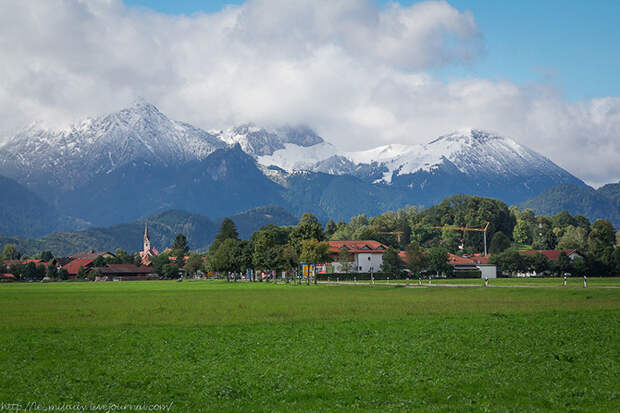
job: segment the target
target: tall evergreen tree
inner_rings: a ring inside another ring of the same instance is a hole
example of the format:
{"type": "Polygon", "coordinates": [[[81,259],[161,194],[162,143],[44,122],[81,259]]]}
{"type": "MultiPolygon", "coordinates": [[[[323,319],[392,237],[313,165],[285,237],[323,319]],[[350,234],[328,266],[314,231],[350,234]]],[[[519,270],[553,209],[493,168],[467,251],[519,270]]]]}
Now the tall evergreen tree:
{"type": "Polygon", "coordinates": [[[228,218],[223,219],[223,220],[218,233],[215,239],[221,242],[227,239],[231,239],[238,240],[239,235],[234,222],[228,218]]]}
{"type": "Polygon", "coordinates": [[[186,255],[187,255],[190,249],[188,244],[186,236],[179,232],[176,237],[172,246],[172,254],[178,258],[182,259],[186,255]]]}

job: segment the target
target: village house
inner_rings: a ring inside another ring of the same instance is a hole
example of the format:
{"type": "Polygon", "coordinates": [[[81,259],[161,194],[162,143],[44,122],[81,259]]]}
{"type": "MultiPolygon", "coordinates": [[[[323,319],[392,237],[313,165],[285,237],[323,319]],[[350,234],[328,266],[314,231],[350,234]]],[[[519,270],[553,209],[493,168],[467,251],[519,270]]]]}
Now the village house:
{"type": "Polygon", "coordinates": [[[366,240],[364,241],[329,241],[330,255],[333,263],[329,264],[332,270],[327,272],[342,273],[342,264],[339,260],[339,256],[344,249],[351,256],[350,267],[350,272],[368,273],[373,272],[379,272],[381,268],[383,254],[389,247],[377,241],[366,240]]]}
{"type": "Polygon", "coordinates": [[[459,256],[448,252],[448,263],[454,268],[454,276],[458,278],[461,275],[475,273],[480,270],[481,278],[497,278],[497,266],[493,264],[489,264],[490,255],[475,254],[472,256],[459,256]]]}

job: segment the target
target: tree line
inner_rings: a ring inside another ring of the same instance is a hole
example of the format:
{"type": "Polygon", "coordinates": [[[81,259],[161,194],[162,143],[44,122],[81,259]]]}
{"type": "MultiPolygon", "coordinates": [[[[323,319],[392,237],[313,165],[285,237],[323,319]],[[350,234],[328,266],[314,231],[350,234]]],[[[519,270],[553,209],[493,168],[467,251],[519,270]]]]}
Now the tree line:
{"type": "MultiPolygon", "coordinates": [[[[527,271],[603,275],[620,274],[620,248],[615,230],[608,220],[598,220],[592,223],[585,217],[562,212],[552,216],[536,216],[532,210],[521,210],[494,199],[463,195],[455,195],[428,209],[412,206],[371,217],[361,214],[354,217],[348,222],[330,220],[323,226],[314,215],[306,212],[295,226],[283,226],[267,225],[252,234],[248,240],[241,240],[232,220],[224,219],[215,239],[205,253],[192,252],[184,235],[179,233],[170,249],[152,259],[153,270],[167,278],[176,278],[182,272],[194,274],[199,271],[223,274],[243,273],[248,270],[293,272],[302,263],[323,263],[331,261],[327,240],[376,240],[389,246],[384,255],[381,271],[397,275],[406,268],[413,273],[428,272],[449,274],[452,268],[447,262],[448,252],[459,255],[470,255],[483,252],[484,236],[482,232],[459,231],[433,228],[451,226],[473,228],[482,228],[488,223],[487,238],[491,260],[508,273],[527,271]],[[527,249],[576,249],[584,258],[571,261],[562,255],[557,263],[550,262],[545,256],[529,256],[518,252],[527,249]],[[403,262],[399,255],[400,251],[406,251],[407,260],[403,262]]],[[[335,257],[345,271],[350,265],[351,257],[347,250],[341,250],[335,257]]],[[[18,253],[12,245],[5,245],[1,259],[13,259],[18,253]]],[[[126,259],[132,255],[118,253],[126,259]]]]}

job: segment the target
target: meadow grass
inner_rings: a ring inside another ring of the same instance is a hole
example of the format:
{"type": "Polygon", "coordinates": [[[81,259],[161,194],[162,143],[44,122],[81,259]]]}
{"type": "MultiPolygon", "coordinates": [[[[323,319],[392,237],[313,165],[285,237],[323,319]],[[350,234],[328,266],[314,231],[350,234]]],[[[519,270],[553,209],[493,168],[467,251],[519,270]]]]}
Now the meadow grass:
{"type": "Polygon", "coordinates": [[[516,411],[531,410],[617,411],[620,407],[620,290],[588,289],[381,288],[321,285],[303,286],[202,281],[178,283],[163,282],[12,284],[0,285],[0,370],[3,374],[0,402],[53,404],[58,403],[173,403],[171,411],[248,410],[257,411],[328,410],[516,411]]]}

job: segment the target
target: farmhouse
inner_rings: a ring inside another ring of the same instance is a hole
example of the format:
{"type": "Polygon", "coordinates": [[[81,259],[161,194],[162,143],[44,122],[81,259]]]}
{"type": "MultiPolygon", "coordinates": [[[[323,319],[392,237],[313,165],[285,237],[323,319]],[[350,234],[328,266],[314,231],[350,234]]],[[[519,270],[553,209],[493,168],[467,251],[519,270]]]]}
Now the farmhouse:
{"type": "Polygon", "coordinates": [[[470,257],[466,256],[458,256],[448,252],[448,262],[454,269],[454,273],[456,277],[465,273],[480,272],[481,274],[481,278],[497,278],[497,266],[489,263],[490,254],[485,256],[478,254],[470,257]]]}
{"type": "Polygon", "coordinates": [[[71,261],[67,264],[62,267],[68,272],[70,277],[74,277],[77,276],[80,267],[82,267],[86,274],[92,267],[92,265],[96,258],[81,258],[79,259],[75,259],[71,261]]]}
{"type": "Polygon", "coordinates": [[[377,241],[368,240],[364,241],[354,241],[329,241],[330,255],[332,258],[332,268],[335,273],[339,273],[344,272],[339,257],[342,252],[348,253],[350,257],[349,263],[351,264],[350,271],[357,272],[376,272],[380,271],[383,255],[388,248],[387,246],[377,241]]]}

